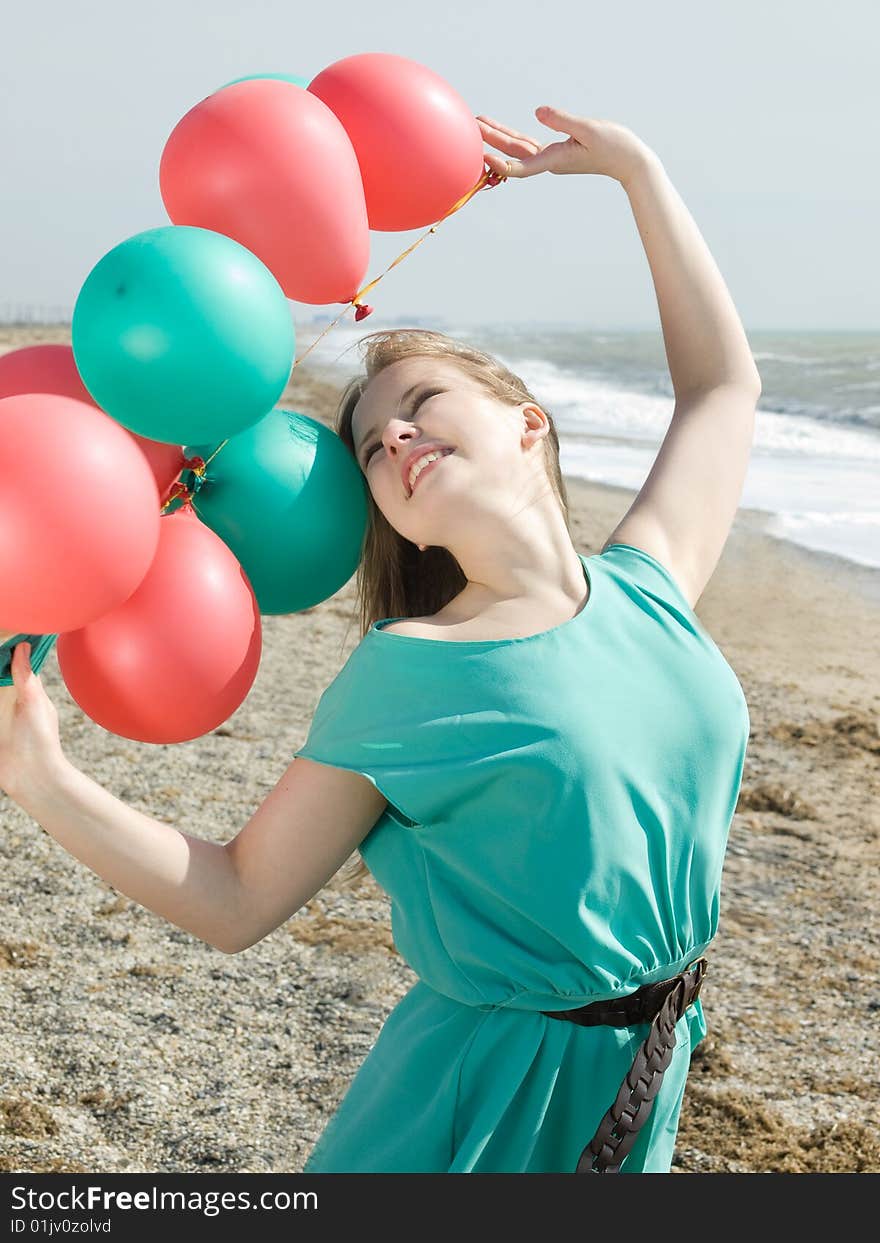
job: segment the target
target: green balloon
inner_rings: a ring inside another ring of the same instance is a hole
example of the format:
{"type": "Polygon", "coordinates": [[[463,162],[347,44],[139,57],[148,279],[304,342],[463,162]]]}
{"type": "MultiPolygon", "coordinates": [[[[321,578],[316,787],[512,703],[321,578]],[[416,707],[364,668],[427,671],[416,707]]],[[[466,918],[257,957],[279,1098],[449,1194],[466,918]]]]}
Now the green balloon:
{"type": "MultiPolygon", "coordinates": [[[[337,434],[319,422],[297,412],[275,409],[254,425],[230,439],[208,465],[204,477],[197,483],[192,471],[183,472],[182,481],[195,488],[192,503],[198,517],[222,539],[237,558],[254,591],[261,614],[290,614],[309,608],[329,598],[348,582],[360,563],[368,513],[366,482],[352,455],[337,434]]],[[[185,457],[209,458],[219,442],[184,446],[185,457]]]]}
{"type": "Polygon", "coordinates": [[[181,445],[188,441],[219,441],[255,423],[271,409],[286,387],[293,366],[295,335],[290,306],[274,275],[250,250],[222,234],[197,227],[171,225],[136,234],[107,253],[90,272],[78,296],[72,319],[72,349],[83,383],[99,406],[123,426],[148,439],[181,445]]]}
{"type": "Polygon", "coordinates": [[[254,80],[281,80],[291,82],[305,89],[309,87],[309,80],[295,75],[270,73],[245,76],[224,84],[224,87],[218,88],[218,90],[240,82],[254,80]]]}

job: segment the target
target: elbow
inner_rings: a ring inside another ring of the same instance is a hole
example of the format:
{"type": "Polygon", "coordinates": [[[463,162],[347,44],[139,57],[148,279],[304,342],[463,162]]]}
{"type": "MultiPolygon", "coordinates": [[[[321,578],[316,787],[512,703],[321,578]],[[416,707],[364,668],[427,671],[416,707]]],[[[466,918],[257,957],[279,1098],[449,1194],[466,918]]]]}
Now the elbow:
{"type": "Polygon", "coordinates": [[[248,949],[257,942],[251,940],[246,941],[215,943],[214,948],[227,955],[233,955],[241,953],[248,949]]]}
{"type": "Polygon", "coordinates": [[[222,938],[212,938],[209,942],[214,949],[222,953],[229,955],[237,954],[249,947],[250,942],[243,942],[241,939],[233,940],[224,937],[222,938]]]}
{"type": "Polygon", "coordinates": [[[733,374],[725,381],[719,383],[716,387],[734,388],[751,397],[756,404],[762,392],[762,383],[760,374],[753,362],[750,371],[745,370],[733,374]]]}
{"type": "Polygon", "coordinates": [[[746,394],[753,400],[756,406],[762,392],[762,385],[760,375],[756,369],[751,376],[744,375],[734,380],[730,381],[729,385],[721,387],[734,387],[741,392],[746,394]]]}
{"type": "Polygon", "coordinates": [[[244,939],[240,939],[233,941],[224,940],[212,942],[214,948],[227,955],[232,955],[241,953],[248,949],[259,941],[263,937],[257,936],[244,939]]]}
{"type": "Polygon", "coordinates": [[[222,953],[229,955],[235,954],[241,952],[241,947],[213,943],[212,947],[222,953]]]}

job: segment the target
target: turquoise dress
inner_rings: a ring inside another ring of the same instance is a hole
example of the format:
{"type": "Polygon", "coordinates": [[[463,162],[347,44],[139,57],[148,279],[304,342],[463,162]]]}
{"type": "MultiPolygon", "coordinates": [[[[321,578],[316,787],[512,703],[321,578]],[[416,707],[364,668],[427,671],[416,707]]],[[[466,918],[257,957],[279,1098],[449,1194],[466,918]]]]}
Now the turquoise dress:
{"type": "MultiPolygon", "coordinates": [[[[607,999],[675,974],[705,950],[717,932],[722,865],[749,738],[749,714],[741,684],[664,566],[639,548],[620,543],[581,560],[590,593],[576,617],[534,636],[456,642],[393,634],[376,621],[319,700],[306,742],[295,755],[364,774],[389,802],[360,848],[363,860],[390,900],[394,943],[419,979],[394,1008],[305,1164],[303,1172],[570,1173],[612,1101],[649,1027],[580,1027],[539,1013],[607,999]]],[[[699,999],[676,1026],[677,1045],[650,1115],[620,1172],[669,1172],[691,1051],[707,1032],[699,999]]]]}

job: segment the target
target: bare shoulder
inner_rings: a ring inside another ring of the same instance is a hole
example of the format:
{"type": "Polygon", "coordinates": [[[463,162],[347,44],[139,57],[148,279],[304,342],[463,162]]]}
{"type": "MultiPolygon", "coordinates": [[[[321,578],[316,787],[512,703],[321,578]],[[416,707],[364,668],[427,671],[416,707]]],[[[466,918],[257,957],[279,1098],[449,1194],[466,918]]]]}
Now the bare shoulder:
{"type": "Polygon", "coordinates": [[[422,617],[417,617],[398,620],[382,627],[382,632],[397,634],[420,638],[431,638],[436,636],[437,626],[430,618],[422,617]]]}

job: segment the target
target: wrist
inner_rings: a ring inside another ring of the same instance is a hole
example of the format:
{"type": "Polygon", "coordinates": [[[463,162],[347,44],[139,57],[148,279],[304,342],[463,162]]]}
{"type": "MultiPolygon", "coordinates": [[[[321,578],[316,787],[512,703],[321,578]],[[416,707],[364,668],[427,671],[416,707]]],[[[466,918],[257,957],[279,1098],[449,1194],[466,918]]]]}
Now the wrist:
{"type": "Polygon", "coordinates": [[[44,805],[47,797],[55,797],[64,789],[72,774],[78,771],[62,751],[58,754],[44,761],[36,768],[25,770],[10,792],[10,797],[28,814],[36,819],[35,810],[44,805]]]}
{"type": "Polygon", "coordinates": [[[620,178],[620,183],[625,191],[629,193],[644,181],[666,172],[659,157],[651,148],[643,143],[633,157],[626,174],[620,178]]]}

